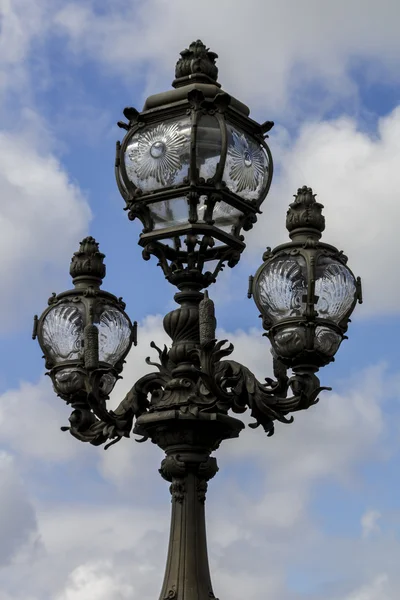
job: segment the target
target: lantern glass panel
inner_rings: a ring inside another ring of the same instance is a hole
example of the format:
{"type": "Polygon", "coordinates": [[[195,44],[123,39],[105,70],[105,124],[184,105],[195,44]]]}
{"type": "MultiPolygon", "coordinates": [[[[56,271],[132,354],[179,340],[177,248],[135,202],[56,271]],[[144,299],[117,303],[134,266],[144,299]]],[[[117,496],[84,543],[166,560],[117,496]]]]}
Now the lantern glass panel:
{"type": "MultiPolygon", "coordinates": [[[[237,225],[239,218],[243,216],[243,212],[224,201],[218,201],[215,205],[213,210],[212,217],[215,226],[229,233],[231,232],[233,226],[237,225]]],[[[207,196],[203,195],[200,198],[198,208],[198,217],[199,221],[203,221],[205,216],[207,196]]]]}
{"type": "Polygon", "coordinates": [[[188,202],[186,197],[182,197],[173,199],[156,202],[148,205],[154,224],[154,229],[162,229],[182,224],[188,222],[189,214],[189,209],[188,202]]]}
{"type": "Polygon", "coordinates": [[[340,345],[342,338],[339,334],[332,330],[328,327],[322,326],[317,326],[315,332],[314,345],[315,349],[319,351],[323,354],[328,357],[333,357],[336,353],[340,345]]]}
{"type": "Polygon", "coordinates": [[[227,123],[228,143],[227,155],[223,178],[230,190],[245,200],[258,200],[260,197],[266,185],[268,178],[269,167],[267,155],[262,145],[254,138],[247,133],[227,123]]]}
{"type": "Polygon", "coordinates": [[[132,136],[125,153],[125,164],[128,177],[132,183],[145,193],[164,188],[169,186],[182,184],[184,179],[188,176],[189,162],[191,122],[189,117],[171,120],[141,128],[132,136]]]}
{"type": "Polygon", "coordinates": [[[131,335],[131,328],[128,320],[123,313],[114,307],[110,306],[106,306],[102,312],[98,323],[95,323],[99,331],[99,360],[114,366],[123,356],[130,345],[131,335]]]}
{"type": "Polygon", "coordinates": [[[220,128],[217,118],[214,116],[206,114],[201,116],[198,123],[196,139],[196,154],[197,168],[199,173],[199,177],[204,179],[206,182],[214,176],[221,157],[222,143],[220,128]]]}
{"type": "Polygon", "coordinates": [[[304,311],[304,298],[307,293],[306,263],[303,256],[299,255],[291,257],[277,257],[267,264],[260,274],[257,284],[259,301],[261,306],[262,312],[270,317],[273,322],[278,322],[283,319],[302,315],[304,311]]]}
{"type": "Polygon", "coordinates": [[[295,326],[288,326],[278,330],[274,335],[274,340],[275,350],[279,356],[286,358],[290,358],[295,356],[304,350],[306,343],[305,331],[303,327],[294,325],[295,326]]]}
{"type": "Polygon", "coordinates": [[[326,318],[338,323],[344,318],[351,308],[355,299],[356,293],[356,286],[353,275],[345,265],[338,261],[328,256],[321,256],[318,261],[316,271],[315,294],[318,298],[316,305],[316,309],[320,318],[326,318]]]}
{"type": "Polygon", "coordinates": [[[68,303],[55,306],[48,312],[43,321],[41,336],[42,340],[42,348],[46,355],[57,363],[59,363],[69,360],[79,360],[82,352],[83,334],[83,321],[82,314],[76,305],[72,305],[68,303]]]}
{"type": "Polygon", "coordinates": [[[67,367],[61,369],[57,371],[54,377],[54,386],[57,392],[64,395],[69,395],[77,393],[85,388],[84,379],[82,373],[78,370],[72,367],[67,367]]]}

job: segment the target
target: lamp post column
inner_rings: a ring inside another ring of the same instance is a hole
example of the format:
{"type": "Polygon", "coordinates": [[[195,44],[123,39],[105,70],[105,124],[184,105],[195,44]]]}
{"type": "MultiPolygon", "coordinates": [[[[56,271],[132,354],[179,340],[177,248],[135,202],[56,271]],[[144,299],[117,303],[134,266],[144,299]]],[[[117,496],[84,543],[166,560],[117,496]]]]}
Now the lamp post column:
{"type": "Polygon", "coordinates": [[[207,481],[214,476],[218,469],[215,458],[210,457],[198,450],[188,447],[173,450],[163,461],[160,472],[165,479],[171,482],[170,490],[172,498],[172,507],[170,537],[165,575],[159,600],[209,600],[215,597],[212,588],[208,559],[207,548],[205,518],[205,502],[207,487],[207,481]]]}

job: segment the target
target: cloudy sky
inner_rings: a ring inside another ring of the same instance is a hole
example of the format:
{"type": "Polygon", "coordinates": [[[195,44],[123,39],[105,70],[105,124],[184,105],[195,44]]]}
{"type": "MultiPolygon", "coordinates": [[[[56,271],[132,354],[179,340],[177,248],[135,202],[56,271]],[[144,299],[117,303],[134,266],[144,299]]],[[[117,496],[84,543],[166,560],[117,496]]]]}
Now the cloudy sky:
{"type": "Polygon", "coordinates": [[[115,406],[135,380],[143,373],[151,339],[162,343],[161,315],[173,307],[173,290],[153,261],[145,263],[137,246],[140,224],[128,222],[113,177],[115,142],[122,134],[116,126],[125,106],[141,107],[148,94],[169,89],[179,52],[199,37],[219,55],[220,81],[226,90],[251,106],[254,119],[276,121],[269,140],[277,171],[258,225],[247,236],[247,251],[235,271],[224,271],[210,292],[216,303],[220,333],[236,344],[235,356],[262,378],[271,375],[270,353],[254,304],[246,299],[247,277],[258,268],[264,248],[287,240],[283,217],[297,187],[311,185],[324,205],[327,223],[324,239],[344,250],[356,275],[362,275],[365,301],[357,310],[336,362],[321,372],[321,384],[334,386],[314,409],[297,415],[293,426],[278,425],[273,439],[249,429],[219,450],[220,472],[210,486],[207,505],[210,557],[215,594],[223,600],[397,600],[400,596],[400,473],[400,378],[397,341],[400,333],[400,279],[398,263],[400,172],[400,5],[394,0],[133,0],[0,0],[0,516],[0,600],[153,600],[158,597],[166,554],[170,504],[168,488],[156,472],[163,454],[154,446],[126,440],[108,450],[87,446],[60,432],[70,413],[52,391],[37,344],[30,339],[33,314],[42,312],[51,292],[69,288],[68,263],[82,236],[94,234],[107,258],[106,289],[125,299],[130,316],[139,321],[139,346],[133,349],[110,404],[115,406]]]}

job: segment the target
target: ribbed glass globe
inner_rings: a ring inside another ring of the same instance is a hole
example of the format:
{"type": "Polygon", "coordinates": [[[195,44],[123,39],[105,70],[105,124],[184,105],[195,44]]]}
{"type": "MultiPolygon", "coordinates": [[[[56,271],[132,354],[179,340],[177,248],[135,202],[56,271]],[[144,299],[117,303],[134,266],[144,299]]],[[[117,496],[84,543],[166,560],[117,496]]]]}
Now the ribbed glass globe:
{"type": "MultiPolygon", "coordinates": [[[[302,315],[305,311],[309,281],[306,262],[303,256],[299,255],[277,257],[266,264],[258,279],[258,297],[263,313],[268,316],[274,324],[284,319],[302,315]]],[[[319,256],[317,263],[315,277],[315,295],[316,299],[315,308],[319,319],[326,319],[338,324],[344,319],[351,309],[355,301],[356,295],[356,283],[350,270],[342,263],[328,256],[319,256]]]]}
{"type": "Polygon", "coordinates": [[[83,351],[83,330],[84,326],[82,314],[78,307],[70,303],[66,304],[60,304],[53,307],[44,318],[42,332],[42,343],[45,354],[49,356],[55,363],[59,363],[70,360],[79,360],[83,351]]]}
{"type": "Polygon", "coordinates": [[[98,327],[99,333],[99,361],[115,366],[125,353],[131,341],[131,330],[129,322],[125,315],[117,309],[111,306],[106,305],[100,316],[99,322],[94,324],[98,327]]]}
{"type": "Polygon", "coordinates": [[[278,256],[267,262],[260,272],[256,281],[256,301],[266,321],[272,329],[270,338],[278,355],[285,359],[301,356],[303,352],[316,351],[317,355],[331,359],[337,351],[343,338],[341,333],[354,306],[356,299],[356,282],[350,270],[341,262],[326,253],[317,255],[315,267],[311,255],[309,264],[303,255],[297,252],[278,256]],[[314,279],[314,315],[307,312],[307,298],[311,283],[309,278],[314,279]],[[313,337],[309,337],[313,331],[313,337]]]}
{"type": "Polygon", "coordinates": [[[307,291],[307,280],[306,263],[304,257],[300,255],[289,257],[285,256],[274,259],[265,266],[260,275],[258,281],[258,296],[263,314],[269,317],[273,324],[285,319],[301,315],[304,310],[304,302],[307,291]]]}
{"type": "Polygon", "coordinates": [[[346,266],[340,262],[328,256],[320,256],[317,265],[316,271],[315,294],[318,298],[317,302],[315,307],[318,313],[319,318],[324,318],[329,319],[338,324],[344,318],[351,308],[355,301],[356,293],[356,283],[352,274],[346,266]]]}

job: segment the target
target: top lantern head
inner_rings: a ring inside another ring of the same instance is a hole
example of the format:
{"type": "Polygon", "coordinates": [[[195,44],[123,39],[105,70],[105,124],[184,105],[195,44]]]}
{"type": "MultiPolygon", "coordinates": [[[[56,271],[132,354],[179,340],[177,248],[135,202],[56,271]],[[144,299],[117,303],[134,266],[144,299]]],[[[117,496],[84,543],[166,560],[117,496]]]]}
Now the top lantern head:
{"type": "Polygon", "coordinates": [[[141,113],[132,108],[125,109],[124,114],[130,123],[118,123],[128,131],[123,141],[117,144],[116,175],[119,189],[126,202],[130,219],[139,218],[144,225],[139,243],[151,253],[157,248],[178,268],[184,268],[190,261],[189,255],[196,256],[196,268],[201,268],[205,262],[224,259],[232,266],[236,264],[245,245],[241,230],[249,230],[256,221],[260,206],[268,192],[272,177],[272,156],[265,141],[266,133],[273,125],[272,121],[261,125],[249,118],[249,108],[224,92],[217,80],[216,54],[209,51],[199,39],[182,52],[176,67],[176,78],[173,83],[174,90],[148,97],[141,113]]]}

